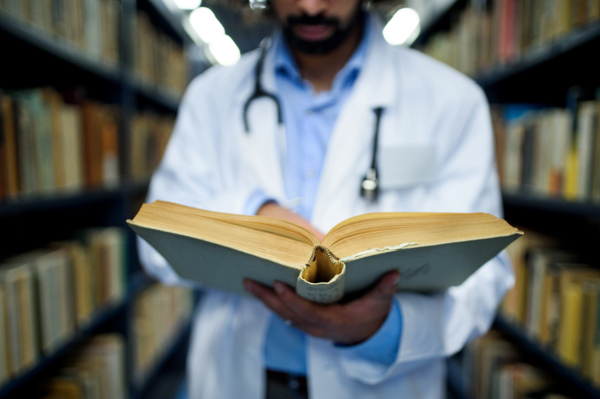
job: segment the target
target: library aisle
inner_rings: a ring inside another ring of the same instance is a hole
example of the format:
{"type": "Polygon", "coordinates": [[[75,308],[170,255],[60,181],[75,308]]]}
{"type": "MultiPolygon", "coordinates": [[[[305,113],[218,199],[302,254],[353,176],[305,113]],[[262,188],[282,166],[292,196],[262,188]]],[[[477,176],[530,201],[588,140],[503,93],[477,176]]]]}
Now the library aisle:
{"type": "MultiPolygon", "coordinates": [[[[272,22],[262,21],[246,27],[242,14],[221,2],[166,0],[0,0],[0,243],[0,398],[185,398],[184,378],[192,315],[202,296],[196,289],[161,285],[143,272],[137,256],[136,237],[124,221],[133,217],[144,201],[151,176],[160,161],[172,131],[182,95],[191,79],[213,64],[233,64],[272,30],[272,22]],[[219,24],[224,45],[220,52],[203,35],[201,16],[205,24],[219,24]]],[[[516,276],[515,285],[502,302],[489,333],[474,340],[446,362],[449,399],[600,398],[600,90],[600,0],[406,0],[378,11],[387,23],[399,7],[415,7],[424,21],[407,34],[404,43],[466,74],[481,86],[490,102],[505,219],[526,235],[508,248],[516,276]]]]}

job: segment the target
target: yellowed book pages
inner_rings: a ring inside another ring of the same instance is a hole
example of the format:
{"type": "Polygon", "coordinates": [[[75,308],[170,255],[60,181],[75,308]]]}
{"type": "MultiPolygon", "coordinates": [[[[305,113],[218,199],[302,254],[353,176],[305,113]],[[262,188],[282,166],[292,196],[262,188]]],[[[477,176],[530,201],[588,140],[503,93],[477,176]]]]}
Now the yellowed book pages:
{"type": "Polygon", "coordinates": [[[134,219],[127,221],[133,230],[161,253],[181,277],[212,287],[244,295],[243,279],[248,277],[271,287],[276,279],[296,288],[298,293],[315,302],[335,302],[345,294],[359,293],[372,285],[386,272],[398,270],[400,274],[399,290],[429,292],[459,285],[476,270],[524,233],[490,214],[412,213],[376,213],[357,216],[340,223],[327,234],[322,243],[311,231],[283,220],[257,216],[243,216],[212,212],[161,201],[144,204],[134,219]]]}

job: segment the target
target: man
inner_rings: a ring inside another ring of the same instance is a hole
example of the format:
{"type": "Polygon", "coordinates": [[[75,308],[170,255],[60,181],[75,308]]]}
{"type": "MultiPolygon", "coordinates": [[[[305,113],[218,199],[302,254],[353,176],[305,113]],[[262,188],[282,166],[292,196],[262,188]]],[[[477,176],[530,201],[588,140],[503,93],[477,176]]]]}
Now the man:
{"type": "MultiPolygon", "coordinates": [[[[290,220],[311,229],[320,236],[342,220],[362,213],[380,211],[489,212],[499,216],[501,208],[488,107],[482,91],[469,79],[413,50],[389,46],[382,37],[380,21],[373,15],[364,14],[360,0],[271,0],[271,11],[281,26],[264,58],[260,78],[261,86],[280,100],[287,136],[279,136],[277,102],[263,96],[248,106],[248,131],[243,124],[244,105],[255,89],[255,72],[261,56],[260,50],[244,56],[234,67],[215,67],[193,81],[184,97],[175,129],[162,163],[152,179],[148,201],[160,199],[216,211],[265,215],[290,220]],[[375,203],[359,196],[359,189],[372,160],[375,125],[379,130],[378,147],[381,191],[375,203]]],[[[514,281],[510,265],[502,255],[483,266],[462,285],[436,294],[395,293],[399,276],[393,272],[382,277],[373,290],[346,304],[317,305],[300,298],[288,287],[276,282],[274,291],[247,279],[244,286],[254,299],[206,289],[195,320],[188,363],[189,398],[226,398],[303,397],[306,380],[309,398],[444,398],[444,358],[460,350],[467,341],[489,329],[496,306],[514,281]],[[289,389],[280,382],[290,381],[289,389]]],[[[140,242],[141,258],[148,272],[168,283],[183,283],[161,257],[145,243],[140,242]]]]}

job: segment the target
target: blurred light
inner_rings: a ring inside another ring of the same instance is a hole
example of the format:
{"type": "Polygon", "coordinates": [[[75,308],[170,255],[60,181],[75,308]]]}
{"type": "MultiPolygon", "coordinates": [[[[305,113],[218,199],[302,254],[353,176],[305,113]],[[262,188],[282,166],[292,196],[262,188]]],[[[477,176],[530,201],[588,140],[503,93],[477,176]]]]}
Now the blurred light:
{"type": "Polygon", "coordinates": [[[212,54],[218,63],[229,66],[235,64],[240,58],[240,50],[232,39],[228,35],[223,35],[218,39],[214,41],[209,44],[209,49],[212,54]]]}
{"type": "Polygon", "coordinates": [[[193,10],[201,6],[201,0],[174,0],[176,5],[181,9],[188,10],[193,10]]]}
{"type": "Polygon", "coordinates": [[[189,19],[192,26],[200,36],[201,40],[208,44],[218,40],[225,36],[225,30],[212,11],[205,7],[200,7],[191,12],[189,19]]]}
{"type": "Polygon", "coordinates": [[[392,19],[388,22],[383,31],[384,37],[389,44],[396,45],[404,44],[409,45],[416,39],[420,32],[420,18],[417,12],[410,8],[402,8],[396,12],[392,19]]]}

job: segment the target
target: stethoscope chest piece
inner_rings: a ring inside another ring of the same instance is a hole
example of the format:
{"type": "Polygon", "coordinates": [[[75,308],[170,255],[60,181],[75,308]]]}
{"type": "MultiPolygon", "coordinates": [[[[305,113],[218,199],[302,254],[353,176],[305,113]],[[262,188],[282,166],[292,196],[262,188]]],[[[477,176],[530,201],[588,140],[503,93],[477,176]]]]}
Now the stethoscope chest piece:
{"type": "Polygon", "coordinates": [[[377,170],[374,168],[370,168],[365,176],[362,181],[361,186],[360,194],[362,198],[369,202],[373,203],[377,201],[378,196],[379,192],[379,183],[377,175],[377,170]]]}
{"type": "Polygon", "coordinates": [[[368,202],[373,203],[377,202],[379,191],[379,182],[376,162],[377,160],[377,155],[379,132],[381,117],[383,110],[382,106],[377,108],[373,109],[376,118],[372,152],[371,165],[361,183],[360,192],[360,196],[368,202]]]}

